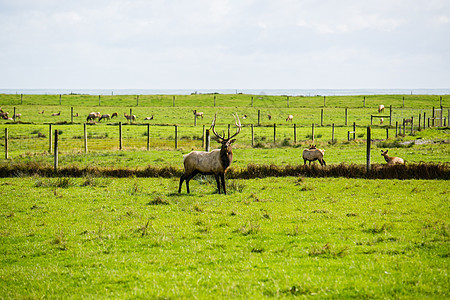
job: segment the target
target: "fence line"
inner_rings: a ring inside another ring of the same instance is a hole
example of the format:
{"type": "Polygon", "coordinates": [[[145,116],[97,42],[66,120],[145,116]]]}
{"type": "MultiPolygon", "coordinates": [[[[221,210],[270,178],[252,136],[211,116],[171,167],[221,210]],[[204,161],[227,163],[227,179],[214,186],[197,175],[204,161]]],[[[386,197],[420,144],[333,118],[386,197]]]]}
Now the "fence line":
{"type": "MultiPolygon", "coordinates": [[[[175,149],[186,146],[200,149],[199,142],[201,140],[201,149],[209,149],[209,130],[202,127],[172,125],[175,131],[169,132],[170,125],[152,125],[148,124],[138,125],[127,125],[124,136],[123,125],[120,121],[118,126],[96,126],[88,130],[86,122],[82,126],[83,134],[78,137],[73,135],[73,131],[61,136],[63,127],[73,128],[80,125],[62,125],[48,124],[48,153],[54,153],[53,140],[53,131],[57,130],[59,134],[59,149],[62,145],[66,150],[83,149],[86,154],[89,148],[93,150],[101,150],[114,149],[118,142],[118,149],[123,151],[124,147],[123,139],[125,138],[127,148],[142,148],[150,150],[151,142],[154,149],[167,148],[172,144],[175,149]],[[72,137],[65,137],[72,133],[72,137]],[[145,139],[139,137],[145,135],[145,139]],[[82,140],[82,143],[77,142],[82,140]]],[[[294,124],[274,124],[270,126],[258,126],[254,124],[245,125],[240,137],[238,142],[256,147],[261,147],[272,142],[284,146],[297,145],[306,142],[314,142],[318,139],[322,141],[330,141],[334,144],[337,140],[346,141],[345,133],[348,141],[353,140],[349,137],[364,139],[364,126],[357,126],[354,121],[352,127],[344,126],[317,126],[312,122],[311,127],[294,124]],[[273,133],[269,132],[272,127],[273,133]],[[336,138],[336,133],[340,134],[336,138]]],[[[9,157],[11,150],[28,152],[33,148],[36,152],[40,144],[44,147],[45,135],[38,133],[37,137],[31,135],[29,139],[33,146],[27,145],[27,135],[16,135],[13,125],[5,128],[4,142],[5,146],[5,159],[9,157]]],[[[395,129],[387,126],[381,127],[372,128],[372,134],[377,131],[375,140],[389,139],[389,129],[395,129]]],[[[395,137],[406,134],[406,122],[396,122],[395,131],[395,137]]],[[[414,134],[416,130],[424,129],[421,125],[416,125],[413,118],[411,122],[411,128],[408,127],[409,134],[414,134]]],[[[225,125],[218,124],[219,128],[225,125]]],[[[40,127],[45,129],[45,124],[40,127]]],[[[228,130],[231,124],[227,124],[228,130]]]]}

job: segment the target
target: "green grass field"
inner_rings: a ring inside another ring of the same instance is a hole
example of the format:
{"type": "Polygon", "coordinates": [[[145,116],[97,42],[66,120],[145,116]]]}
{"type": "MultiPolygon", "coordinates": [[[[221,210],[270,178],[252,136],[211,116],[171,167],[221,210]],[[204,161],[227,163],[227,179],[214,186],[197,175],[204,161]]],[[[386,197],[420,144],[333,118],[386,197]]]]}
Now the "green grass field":
{"type": "MultiPolygon", "coordinates": [[[[449,299],[450,211],[448,199],[450,191],[447,180],[379,180],[336,178],[272,177],[253,179],[227,179],[227,196],[217,194],[214,179],[198,175],[191,183],[191,194],[177,193],[179,178],[100,177],[90,174],[79,177],[25,176],[17,170],[11,178],[0,178],[0,299],[47,298],[142,298],[146,299],[193,298],[205,299],[299,297],[310,298],[449,299]]],[[[393,127],[386,118],[381,126],[377,118],[372,126],[372,164],[384,164],[380,149],[389,149],[390,154],[404,158],[408,164],[441,163],[448,169],[450,149],[449,127],[441,126],[421,130],[415,125],[412,135],[407,126],[405,134],[395,137],[395,123],[412,116],[431,117],[433,108],[443,105],[445,118],[450,104],[450,96],[393,95],[373,96],[365,96],[326,97],[324,107],[324,97],[289,97],[277,96],[234,95],[138,96],[110,96],[64,95],[52,95],[8,95],[0,95],[0,107],[4,110],[23,114],[17,122],[0,119],[0,165],[52,166],[53,156],[49,151],[49,124],[59,132],[59,166],[142,169],[148,166],[182,168],[182,154],[202,149],[203,127],[209,128],[214,114],[218,113],[217,130],[226,134],[234,112],[238,113],[244,126],[234,145],[232,168],[244,168],[251,165],[303,165],[302,151],[312,143],[312,124],[315,124],[314,143],[324,149],[327,165],[348,164],[364,165],[366,161],[366,127],[370,125],[370,115],[387,115],[392,104],[393,127]],[[84,123],[91,110],[106,113],[118,112],[119,119],[87,125],[88,153],[84,151],[84,123]],[[134,125],[123,124],[123,150],[119,150],[118,122],[126,122],[122,114],[131,111],[139,117],[134,125]],[[193,108],[203,111],[206,116],[194,125],[193,108]],[[293,114],[297,141],[294,143],[294,127],[285,121],[287,114],[293,114]],[[353,121],[356,125],[355,140],[347,141],[347,132],[352,130],[353,121]],[[4,159],[5,129],[8,130],[8,159],[4,159]],[[147,124],[150,124],[150,150],[147,152],[147,124]],[[387,107],[385,112],[378,114],[377,108],[380,103],[387,107]],[[335,123],[335,141],[331,142],[331,126],[335,123]],[[254,124],[254,146],[251,140],[251,124],[254,124]],[[71,119],[71,108],[80,116],[71,119]],[[176,150],[174,124],[178,129],[176,150]],[[147,122],[142,119],[152,115],[155,119],[147,122]],[[62,115],[55,117],[50,114],[60,111],[62,115]],[[349,118],[345,126],[345,107],[349,118]],[[321,125],[321,109],[325,116],[321,125]],[[261,126],[257,126],[259,110],[261,126]]]]}
{"type": "Polygon", "coordinates": [[[249,180],[234,180],[228,183],[230,196],[214,194],[214,184],[204,178],[192,182],[192,195],[176,194],[178,179],[48,178],[28,177],[1,179],[0,238],[1,259],[0,294],[5,298],[247,298],[310,296],[321,298],[445,298],[449,296],[448,264],[449,260],[449,190],[447,181],[316,179],[287,177],[249,180]]]}

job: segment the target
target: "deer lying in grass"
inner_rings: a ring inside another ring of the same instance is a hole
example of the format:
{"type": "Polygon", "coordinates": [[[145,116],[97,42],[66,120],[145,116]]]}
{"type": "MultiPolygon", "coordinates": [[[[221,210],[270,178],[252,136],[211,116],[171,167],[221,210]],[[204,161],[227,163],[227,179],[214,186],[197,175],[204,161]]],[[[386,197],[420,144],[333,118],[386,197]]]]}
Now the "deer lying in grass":
{"type": "Polygon", "coordinates": [[[385,106],[381,104],[380,106],[379,104],[378,111],[379,113],[383,111],[384,111],[385,107],[385,106]]]}
{"type": "Polygon", "coordinates": [[[61,112],[57,112],[59,113],[52,113],[51,117],[52,116],[60,116],[61,112]]]}
{"type": "Polygon", "coordinates": [[[381,150],[381,156],[383,156],[388,165],[399,164],[404,164],[404,160],[402,158],[398,157],[392,157],[388,156],[388,150],[385,151],[381,150]]]}
{"type": "Polygon", "coordinates": [[[150,117],[145,117],[144,120],[153,120],[154,116],[153,115],[150,117]]]}
{"type": "Polygon", "coordinates": [[[287,121],[291,121],[292,123],[293,119],[293,115],[288,115],[287,119],[285,120],[287,121]]]}
{"type": "Polygon", "coordinates": [[[230,137],[225,138],[216,133],[215,128],[216,114],[213,120],[211,128],[218,141],[221,145],[221,148],[210,151],[212,152],[193,151],[184,156],[184,173],[181,177],[180,180],[178,193],[181,193],[183,181],[186,181],[187,194],[189,191],[189,181],[197,174],[214,175],[217,183],[218,193],[221,194],[221,187],[222,185],[223,193],[226,194],[225,179],[225,173],[232,161],[232,148],[231,146],[235,141],[234,137],[238,135],[241,129],[241,124],[237,113],[235,117],[235,123],[237,127],[237,132],[230,137]]]}
{"type": "Polygon", "coordinates": [[[318,160],[321,165],[322,166],[326,166],[326,164],[323,158],[325,150],[320,149],[316,148],[316,145],[311,145],[309,149],[304,149],[303,151],[303,155],[304,165],[306,165],[306,161],[309,161],[309,165],[311,165],[311,162],[317,160],[318,160]]]}

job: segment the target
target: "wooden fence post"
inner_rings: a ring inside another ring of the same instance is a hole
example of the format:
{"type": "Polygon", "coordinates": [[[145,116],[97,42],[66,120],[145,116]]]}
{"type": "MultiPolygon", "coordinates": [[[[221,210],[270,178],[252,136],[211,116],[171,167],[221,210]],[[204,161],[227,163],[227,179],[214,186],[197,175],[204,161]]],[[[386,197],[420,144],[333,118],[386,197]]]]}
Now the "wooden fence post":
{"type": "Polygon", "coordinates": [[[99,95],[99,106],[101,106],[101,95],[99,95]]]}
{"type": "Polygon", "coordinates": [[[216,96],[214,94],[214,108],[216,105],[216,96]]]}
{"type": "Polygon", "coordinates": [[[87,137],[87,125],[88,124],[84,123],[84,149],[86,154],[88,152],[87,137]]]}
{"type": "Polygon", "coordinates": [[[403,106],[402,106],[404,109],[405,105],[405,97],[403,95],[403,106]]]}
{"type": "Polygon", "coordinates": [[[147,151],[151,150],[150,149],[150,124],[147,124],[147,151]]]}
{"type": "Polygon", "coordinates": [[[254,99],[252,95],[251,100],[251,107],[253,107],[253,99],[254,99]]]}
{"type": "Polygon", "coordinates": [[[49,124],[49,153],[52,153],[52,134],[53,136],[52,128],[52,124],[49,124]]]}
{"type": "Polygon", "coordinates": [[[54,141],[54,171],[56,172],[58,168],[58,131],[59,130],[55,129],[54,134],[55,134],[54,141]]]}
{"type": "Polygon", "coordinates": [[[139,95],[137,95],[136,98],[136,106],[139,106],[139,95]]]}
{"type": "Polygon", "coordinates": [[[174,125],[175,133],[175,149],[179,148],[178,147],[178,129],[177,125],[174,125]]]}
{"type": "Polygon", "coordinates": [[[15,123],[16,119],[16,107],[14,107],[13,110],[13,120],[15,123]]]}
{"type": "Polygon", "coordinates": [[[411,117],[411,130],[410,134],[413,135],[413,131],[414,117],[411,117]]]}
{"type": "Polygon", "coordinates": [[[435,107],[433,107],[432,110],[432,127],[436,126],[435,125],[435,107]]]}
{"type": "Polygon", "coordinates": [[[286,100],[287,102],[287,108],[289,108],[289,96],[288,95],[286,100]]]}
{"type": "Polygon", "coordinates": [[[315,137],[314,130],[314,126],[315,128],[314,123],[312,123],[312,142],[314,142],[314,135],[315,137]]]}
{"type": "Polygon", "coordinates": [[[208,152],[210,151],[210,130],[208,129],[206,129],[206,135],[205,142],[206,140],[205,147],[205,151],[208,152]]]}
{"type": "Polygon", "coordinates": [[[396,126],[395,124],[396,130],[395,138],[396,137],[398,137],[398,121],[396,121],[396,126]]]}
{"type": "Polygon", "coordinates": [[[258,126],[260,126],[260,110],[258,110],[258,126]]]}
{"type": "Polygon", "coordinates": [[[5,159],[8,159],[8,128],[5,128],[5,159]]]}
{"type": "Polygon", "coordinates": [[[389,129],[390,128],[386,127],[386,140],[389,139],[389,129]]]}
{"type": "Polygon", "coordinates": [[[418,119],[418,131],[422,130],[421,129],[421,115],[419,112],[418,119]]]}
{"type": "Polygon", "coordinates": [[[369,125],[367,128],[367,143],[366,160],[366,171],[367,175],[370,171],[371,167],[371,128],[369,125]]]}
{"type": "Polygon", "coordinates": [[[71,123],[73,123],[73,107],[71,107],[71,123]]]}
{"type": "Polygon", "coordinates": [[[390,105],[390,109],[389,114],[390,118],[389,116],[389,126],[393,125],[392,124],[392,105],[390,105]]]}
{"type": "Polygon", "coordinates": [[[333,122],[332,127],[332,143],[334,143],[335,129],[335,125],[333,122]]]}
{"type": "Polygon", "coordinates": [[[119,150],[122,150],[122,122],[119,122],[119,150]]]}
{"type": "Polygon", "coordinates": [[[21,106],[23,103],[23,94],[21,94],[21,106]]]}
{"type": "Polygon", "coordinates": [[[251,125],[251,144],[253,148],[254,146],[254,127],[252,123],[251,125]]]}
{"type": "Polygon", "coordinates": [[[202,150],[205,146],[205,125],[203,125],[202,132],[202,150]]]}
{"type": "Polygon", "coordinates": [[[363,108],[365,108],[366,98],[364,95],[363,106],[363,108]]]}
{"type": "Polygon", "coordinates": [[[175,96],[173,96],[173,107],[175,107],[175,96]]]}
{"type": "Polygon", "coordinates": [[[326,96],[324,96],[324,105],[322,106],[326,107],[326,96]]]}
{"type": "Polygon", "coordinates": [[[294,124],[294,143],[298,142],[297,141],[297,135],[296,128],[296,124],[294,124]]]}
{"type": "Polygon", "coordinates": [[[424,112],[423,121],[423,128],[425,131],[426,127],[426,112],[424,112]]]}
{"type": "Polygon", "coordinates": [[[323,112],[324,112],[322,108],[321,110],[321,127],[323,127],[323,112]]]}
{"type": "Polygon", "coordinates": [[[61,106],[62,102],[62,96],[60,93],[59,98],[59,103],[61,106]]]}
{"type": "Polygon", "coordinates": [[[353,140],[357,139],[356,138],[356,125],[354,121],[353,123],[353,140]]]}
{"type": "Polygon", "coordinates": [[[274,140],[274,145],[276,142],[276,124],[275,122],[273,126],[274,140]]]}

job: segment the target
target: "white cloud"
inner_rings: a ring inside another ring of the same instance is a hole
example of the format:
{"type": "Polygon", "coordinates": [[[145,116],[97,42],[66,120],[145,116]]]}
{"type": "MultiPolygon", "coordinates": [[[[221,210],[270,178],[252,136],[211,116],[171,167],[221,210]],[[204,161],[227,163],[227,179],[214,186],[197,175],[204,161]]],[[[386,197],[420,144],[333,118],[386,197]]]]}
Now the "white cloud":
{"type": "Polygon", "coordinates": [[[418,78],[424,81],[421,86],[446,86],[450,80],[447,70],[450,65],[450,43],[446,37],[450,35],[449,21],[450,5],[446,0],[378,0],[370,2],[353,0],[335,1],[282,0],[278,1],[257,0],[202,0],[184,1],[180,0],[128,1],[24,1],[0,2],[0,81],[4,87],[16,87],[143,88],[147,87],[184,88],[230,88],[347,87],[415,87],[418,78]],[[422,70],[427,70],[427,76],[405,76],[405,69],[410,73],[422,74],[422,70]]]}

